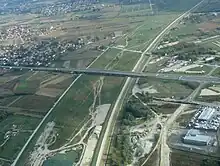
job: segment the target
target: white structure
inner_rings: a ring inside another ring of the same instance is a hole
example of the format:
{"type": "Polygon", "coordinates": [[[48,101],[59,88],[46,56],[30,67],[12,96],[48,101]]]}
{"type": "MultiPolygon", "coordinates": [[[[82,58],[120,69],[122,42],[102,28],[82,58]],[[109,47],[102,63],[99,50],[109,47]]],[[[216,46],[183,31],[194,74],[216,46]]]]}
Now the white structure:
{"type": "Polygon", "coordinates": [[[205,121],[206,121],[210,120],[212,116],[215,111],[216,110],[210,107],[208,107],[204,109],[200,115],[199,114],[198,120],[205,121]]]}
{"type": "Polygon", "coordinates": [[[202,135],[199,131],[199,130],[198,130],[193,129],[189,130],[185,136],[183,138],[183,142],[187,144],[189,144],[201,146],[205,146],[209,144],[211,142],[212,138],[210,136],[202,135]]]}

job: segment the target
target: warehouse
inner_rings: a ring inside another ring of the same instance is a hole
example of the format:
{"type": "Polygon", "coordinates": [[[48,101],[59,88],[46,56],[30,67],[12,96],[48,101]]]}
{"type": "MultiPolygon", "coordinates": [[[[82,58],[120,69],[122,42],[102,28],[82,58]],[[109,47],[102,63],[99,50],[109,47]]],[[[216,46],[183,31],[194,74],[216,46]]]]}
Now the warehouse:
{"type": "Polygon", "coordinates": [[[193,129],[189,130],[185,136],[183,138],[183,142],[186,144],[190,144],[200,146],[205,146],[209,144],[211,142],[212,138],[210,136],[202,135],[199,131],[199,130],[198,130],[193,129]]]}
{"type": "Polygon", "coordinates": [[[201,106],[196,113],[190,121],[188,125],[189,128],[199,129],[208,130],[217,131],[220,125],[220,108],[218,107],[207,107],[201,106]]]}
{"type": "Polygon", "coordinates": [[[198,118],[198,120],[202,121],[206,121],[210,120],[210,119],[215,111],[215,109],[210,107],[205,107],[204,109],[198,118]]]}

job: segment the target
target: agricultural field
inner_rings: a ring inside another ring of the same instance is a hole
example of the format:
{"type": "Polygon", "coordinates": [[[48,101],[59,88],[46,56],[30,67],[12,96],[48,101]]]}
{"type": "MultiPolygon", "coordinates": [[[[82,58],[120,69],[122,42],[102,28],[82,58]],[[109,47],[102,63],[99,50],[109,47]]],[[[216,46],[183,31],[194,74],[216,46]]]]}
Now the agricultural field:
{"type": "Polygon", "coordinates": [[[163,40],[169,39],[167,40],[178,41],[188,41],[198,43],[204,43],[210,40],[212,40],[212,37],[218,37],[218,36],[220,33],[218,27],[220,26],[219,21],[218,22],[219,17],[218,15],[214,15],[207,13],[202,14],[196,13],[192,15],[188,17],[187,17],[182,21],[180,25],[175,28],[171,29],[173,30],[166,36],[168,37],[163,40]]]}
{"type": "Polygon", "coordinates": [[[218,12],[219,10],[218,5],[219,7],[220,3],[218,0],[211,0],[207,2],[206,3],[206,4],[200,7],[199,6],[198,12],[210,12],[210,11],[214,12],[218,12]]]}
{"type": "Polygon", "coordinates": [[[138,85],[141,91],[146,92],[152,95],[153,97],[158,98],[166,98],[183,99],[185,98],[199,85],[195,83],[190,83],[178,81],[174,81],[170,82],[169,80],[165,80],[159,81],[161,80],[145,79],[140,79],[138,85]]]}
{"type": "MultiPolygon", "coordinates": [[[[117,78],[93,76],[81,76],[72,87],[69,91],[57,105],[49,118],[45,123],[52,121],[56,124],[55,127],[55,132],[57,133],[56,142],[52,144],[49,148],[51,151],[64,146],[66,142],[79,132],[82,127],[89,128],[84,125],[92,118],[94,110],[96,105],[107,104],[113,103],[117,97],[117,93],[118,94],[123,83],[123,78],[117,78]],[[95,105],[92,104],[95,103],[95,105]]],[[[120,49],[116,48],[107,48],[107,49],[96,62],[92,64],[91,68],[101,68],[117,70],[123,70],[127,71],[131,70],[137,61],[140,57],[141,53],[137,53],[127,50],[120,49]]],[[[172,15],[167,15],[167,21],[161,22],[156,25],[161,26],[166,24],[173,19],[178,15],[176,14],[172,15]]],[[[152,39],[156,35],[155,31],[150,33],[153,35],[143,39],[147,42],[147,40],[152,39]]],[[[134,46],[139,43],[133,43],[129,46],[134,46]]],[[[145,24],[145,31],[146,29],[148,24],[145,24]]],[[[47,85],[46,88],[50,87],[52,86],[47,85]]],[[[43,128],[39,131],[43,132],[43,128]]],[[[68,58],[63,60],[69,60],[68,58]]],[[[158,33],[160,29],[156,32],[158,33]]],[[[32,146],[34,143],[31,143],[32,146]]],[[[130,41],[127,42],[130,43],[130,41]]]]}
{"type": "Polygon", "coordinates": [[[39,86],[40,82],[34,81],[29,81],[23,80],[25,81],[19,80],[21,81],[17,82],[13,90],[15,94],[34,94],[37,90],[37,89],[39,86]]]}
{"type": "Polygon", "coordinates": [[[0,131],[1,135],[0,140],[0,157],[8,159],[12,161],[16,156],[23,146],[23,145],[28,138],[31,134],[35,128],[38,123],[39,123],[40,119],[31,117],[27,118],[26,116],[14,115],[9,113],[9,114],[3,117],[3,119],[1,119],[0,124],[2,126],[0,131]]]}
{"type": "Polygon", "coordinates": [[[171,154],[171,158],[172,164],[174,166],[180,165],[178,166],[186,166],[190,165],[195,166],[200,166],[202,165],[207,166],[211,165],[213,166],[217,166],[219,161],[218,159],[214,157],[210,157],[206,155],[191,153],[193,152],[188,152],[176,150],[173,150],[171,154]]]}
{"type": "Polygon", "coordinates": [[[199,101],[211,103],[215,103],[220,101],[219,97],[220,95],[220,85],[218,84],[207,84],[206,86],[202,88],[200,92],[197,96],[196,100],[199,101]]]}
{"type": "MultiPolygon", "coordinates": [[[[22,166],[37,166],[41,165],[45,166],[60,165],[67,166],[76,164],[91,165],[94,150],[99,138],[105,126],[105,119],[108,118],[126,78],[85,75],[57,74],[45,71],[36,72],[10,71],[0,77],[0,90],[1,94],[0,103],[1,111],[4,110],[0,120],[0,126],[5,126],[0,129],[0,165],[2,165],[1,157],[6,160],[3,166],[11,164],[25,143],[39,124],[39,129],[27,146],[18,163],[22,166]],[[46,116],[45,121],[39,122],[46,116]]],[[[6,37],[1,40],[1,46],[14,45],[24,45],[20,51],[28,48],[26,54],[32,54],[32,50],[36,49],[45,52],[39,52],[45,55],[51,54],[52,60],[46,66],[58,68],[93,68],[111,70],[131,71],[144,51],[158,33],[162,31],[165,27],[182,13],[181,11],[189,8],[200,0],[174,2],[170,0],[163,4],[156,0],[152,0],[153,5],[145,2],[136,2],[129,4],[123,1],[119,4],[114,2],[92,2],[86,5],[76,4],[79,8],[69,9],[68,6],[56,9],[60,2],[53,5],[53,1],[39,1],[33,2],[31,9],[18,14],[11,13],[7,14],[3,13],[0,17],[0,31],[7,32],[7,28],[14,32],[17,27],[27,30],[27,34],[17,35],[11,38],[6,37]],[[36,45],[39,41],[43,45],[36,45]],[[43,44],[49,42],[51,44],[43,44]]],[[[148,102],[152,104],[154,98],[162,98],[185,99],[199,85],[176,81],[170,82],[151,79],[140,79],[137,86],[138,93],[130,94],[128,103],[120,117],[125,130],[119,127],[117,132],[125,133],[125,136],[119,135],[117,142],[120,146],[115,146],[115,162],[120,164],[124,162],[128,164],[137,162],[144,159],[158,140],[160,132],[160,121],[163,115],[168,116],[174,112],[179,105],[169,105],[169,104],[146,106],[148,102]],[[145,147],[137,146],[134,152],[129,145],[129,138],[126,134],[134,135],[137,131],[142,131],[145,126],[153,130],[143,130],[144,134],[149,134],[150,136],[140,134],[140,145],[145,141],[149,144],[145,147]],[[133,155],[139,151],[142,155],[133,155]],[[130,125],[131,129],[127,129],[126,125],[130,125]],[[134,161],[130,160],[133,156],[134,161]]],[[[211,32],[217,28],[219,17],[201,16],[202,22],[192,23],[192,16],[167,35],[167,39],[177,39],[184,40],[192,34],[196,34],[190,40],[200,39],[198,36],[205,31],[211,32]],[[206,20],[211,17],[211,22],[206,20]]],[[[158,72],[165,67],[172,56],[166,55],[161,59],[147,66],[144,72],[158,72]]],[[[200,64],[189,68],[193,72],[205,71],[201,74],[207,74],[211,71],[212,67],[200,64]]],[[[212,44],[213,50],[217,50],[219,40],[214,40],[212,44]]],[[[150,164],[157,157],[158,148],[150,160],[150,164]]],[[[152,55],[153,61],[161,57],[159,53],[152,55]]],[[[220,32],[216,31],[211,35],[216,35],[220,32]]],[[[147,60],[152,54],[146,54],[147,60]]],[[[206,38],[210,33],[202,35],[206,38]]],[[[40,55],[37,51],[33,55],[40,55]]],[[[14,6],[14,0],[10,6],[14,6]]],[[[5,12],[13,12],[10,10],[5,12]]]]}
{"type": "MultiPolygon", "coordinates": [[[[145,131],[146,126],[155,123],[162,123],[166,124],[166,120],[175,112],[176,113],[180,105],[178,104],[162,102],[157,100],[162,98],[172,100],[191,101],[194,91],[197,95],[197,88],[200,83],[191,82],[159,80],[150,78],[146,79],[141,78],[134,87],[123,108],[115,126],[114,135],[115,135],[111,140],[111,145],[106,161],[107,165],[134,165],[138,163],[145,153],[150,154],[151,149],[149,147],[153,147],[157,142],[157,138],[151,138],[150,144],[147,139],[147,138],[152,136],[151,130],[154,130],[154,126],[146,127],[150,130],[145,131]],[[140,105],[137,100],[145,106],[148,113],[152,112],[155,116],[149,116],[145,117],[145,113],[140,105]],[[141,141],[145,141],[149,148],[144,147],[141,141]],[[136,137],[135,139],[131,133],[134,129],[136,137]]],[[[219,54],[218,49],[213,46],[207,45],[205,43],[220,33],[219,28],[219,22],[215,21],[219,16],[215,16],[208,13],[203,14],[195,13],[184,18],[177,26],[172,28],[159,45],[152,53],[151,61],[145,67],[144,72],[151,72],[172,73],[179,74],[180,77],[185,74],[190,75],[212,75],[215,71],[215,64],[218,64],[218,58],[219,54]],[[210,56],[214,59],[209,60],[210,56]]],[[[145,26],[146,24],[138,28],[136,33],[130,33],[130,37],[124,38],[116,42],[118,48],[122,48],[140,50],[144,50],[145,47],[140,46],[149,43],[151,38],[147,33],[151,31],[155,34],[164,26],[160,26],[160,22],[159,20],[157,25],[151,22],[152,27],[147,31],[145,26]],[[139,34],[140,31],[144,35],[139,34]],[[130,46],[129,44],[134,45],[136,46],[130,46]]],[[[159,10],[163,8],[171,11],[174,6],[179,12],[179,8],[186,8],[190,3],[186,1],[174,1],[170,0],[160,6],[157,6],[159,10]]],[[[180,126],[185,127],[195,112],[184,112],[177,120],[180,126]]],[[[215,40],[213,45],[218,46],[218,40],[215,40]]],[[[161,20],[166,21],[162,16],[161,20]]],[[[144,157],[148,159],[147,155],[144,157]]]]}
{"type": "MultiPolygon", "coordinates": [[[[55,130],[57,134],[56,141],[53,145],[48,148],[52,149],[56,149],[63,146],[70,138],[77,134],[84,125],[82,124],[88,123],[89,119],[91,119],[94,110],[97,105],[108,104],[113,103],[118,94],[123,83],[123,78],[106,77],[94,76],[84,76],[84,75],[79,78],[64,97],[58,104],[51,115],[47,122],[52,120],[56,123],[55,130]]],[[[108,49],[96,62],[92,64],[91,68],[103,68],[108,69],[127,70],[131,70],[137,60],[140,56],[140,54],[127,52],[123,52],[116,49],[108,49]],[[125,64],[130,64],[126,67],[125,64]]]]}
{"type": "Polygon", "coordinates": [[[166,115],[167,114],[173,114],[171,113],[175,112],[175,110],[180,106],[177,104],[172,104],[167,103],[163,104],[154,106],[150,106],[151,109],[155,111],[155,113],[159,115],[160,114],[166,115]]]}
{"type": "Polygon", "coordinates": [[[133,33],[129,34],[126,38],[122,38],[121,40],[116,41],[117,46],[118,45],[122,45],[124,46],[123,48],[133,49],[135,50],[139,50],[143,51],[157,33],[158,33],[170,22],[180,14],[178,13],[162,13],[164,14],[153,16],[146,16],[146,19],[142,25],[137,27],[133,33]]]}
{"type": "Polygon", "coordinates": [[[196,4],[200,2],[199,0],[187,0],[183,1],[179,0],[167,0],[166,3],[161,3],[161,1],[159,0],[151,0],[153,1],[151,2],[156,4],[156,9],[157,7],[160,12],[160,10],[165,11],[184,11],[189,9],[196,4]]]}
{"type": "Polygon", "coordinates": [[[80,155],[81,155],[79,151],[78,153],[75,151],[71,151],[69,152],[68,152],[64,154],[58,154],[54,156],[50,159],[45,162],[44,162],[43,166],[72,166],[72,163],[80,159],[80,155]]]}

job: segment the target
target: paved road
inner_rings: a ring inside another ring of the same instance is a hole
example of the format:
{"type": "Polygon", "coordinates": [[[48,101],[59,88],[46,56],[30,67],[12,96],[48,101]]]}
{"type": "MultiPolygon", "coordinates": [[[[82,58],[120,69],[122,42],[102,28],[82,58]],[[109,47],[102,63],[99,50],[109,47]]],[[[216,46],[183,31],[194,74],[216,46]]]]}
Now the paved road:
{"type": "MultiPolygon", "coordinates": [[[[135,80],[130,77],[129,76],[126,81],[117,99],[111,114],[109,119],[108,120],[108,124],[103,137],[101,140],[102,141],[101,144],[96,164],[98,166],[100,165],[102,161],[102,157],[106,147],[107,143],[107,139],[110,135],[110,138],[113,134],[114,128],[119,112],[122,107],[123,103],[129,88],[130,88],[132,84],[135,80]]],[[[146,57],[145,54],[155,48],[155,47],[163,36],[169,31],[171,27],[177,24],[178,24],[179,21],[186,16],[195,8],[199,5],[200,4],[198,4],[190,10],[186,12],[180,16],[167,26],[153,41],[142,54],[141,57],[137,63],[132,71],[133,72],[141,72],[146,63],[145,62],[146,57]]],[[[150,60],[152,56],[152,55],[151,55],[147,62],[148,64],[150,60]]]]}
{"type": "Polygon", "coordinates": [[[170,166],[170,150],[167,144],[167,140],[168,130],[175,120],[182,112],[183,111],[187,108],[187,105],[183,104],[181,104],[181,105],[169,118],[162,128],[161,134],[162,132],[161,139],[161,146],[160,150],[161,148],[160,155],[160,166],[170,166]]]}
{"type": "Polygon", "coordinates": [[[138,72],[138,70],[135,71],[135,70],[131,72],[127,71],[108,70],[100,69],[89,68],[85,69],[76,69],[72,68],[72,69],[61,68],[57,68],[37,67],[26,67],[4,66],[0,66],[0,68],[10,69],[21,70],[43,71],[56,72],[62,73],[77,74],[99,75],[111,76],[124,77],[130,77],[134,78],[149,77],[160,79],[174,80],[178,80],[191,82],[208,83],[220,83],[220,79],[219,77],[215,77],[208,75],[209,76],[193,75],[182,75],[178,74],[158,73],[144,73],[138,72]]]}

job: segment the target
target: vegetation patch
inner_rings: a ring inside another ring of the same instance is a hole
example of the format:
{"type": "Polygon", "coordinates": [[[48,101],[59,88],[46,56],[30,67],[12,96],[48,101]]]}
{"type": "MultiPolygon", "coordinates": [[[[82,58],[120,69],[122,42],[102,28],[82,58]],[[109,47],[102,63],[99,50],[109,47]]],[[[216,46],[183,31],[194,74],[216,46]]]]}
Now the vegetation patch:
{"type": "Polygon", "coordinates": [[[187,151],[172,150],[171,157],[171,164],[175,166],[177,165],[180,166],[212,166],[219,166],[219,160],[216,158],[209,156],[195,153],[187,151]]]}
{"type": "Polygon", "coordinates": [[[37,90],[40,84],[40,82],[35,80],[36,81],[21,80],[19,80],[16,84],[14,88],[14,93],[17,94],[34,94],[37,90]]]}
{"type": "Polygon", "coordinates": [[[168,98],[183,99],[189,95],[198,85],[197,83],[186,82],[176,81],[166,80],[148,79],[140,79],[139,81],[139,85],[146,84],[146,88],[147,87],[153,86],[155,90],[156,89],[158,93],[156,93],[150,94],[154,97],[163,98],[168,98]]]}
{"type": "Polygon", "coordinates": [[[78,162],[80,158],[81,154],[81,151],[79,150],[77,151],[72,151],[66,152],[62,154],[57,154],[54,156],[46,160],[43,164],[43,166],[71,166],[78,162]]]}
{"type": "Polygon", "coordinates": [[[26,109],[30,109],[30,110],[32,109],[40,112],[44,112],[46,113],[51,106],[52,106],[55,101],[55,99],[50,97],[34,95],[28,95],[24,96],[11,105],[11,107],[17,107],[26,109]]]}
{"type": "Polygon", "coordinates": [[[1,125],[0,134],[0,157],[1,157],[12,160],[13,159],[14,159],[25,143],[33,130],[34,130],[36,126],[39,122],[39,119],[30,117],[28,118],[24,116],[13,115],[13,117],[10,113],[9,115],[0,121],[0,127],[1,125]]]}
{"type": "Polygon", "coordinates": [[[189,123],[191,119],[195,113],[193,112],[191,113],[189,113],[180,115],[176,121],[177,122],[179,123],[179,126],[186,127],[189,123]]]}
{"type": "MultiPolygon", "coordinates": [[[[140,102],[140,100],[134,97],[131,97],[127,102],[124,107],[122,111],[122,113],[118,120],[117,126],[117,130],[115,132],[115,136],[113,140],[112,139],[111,151],[108,157],[109,157],[109,161],[111,165],[124,165],[131,164],[133,157],[133,148],[132,148],[129,135],[130,135],[129,131],[129,127],[136,125],[148,120],[153,117],[154,117],[153,113],[149,110],[149,108],[143,105],[144,104],[140,102]]],[[[150,97],[149,100],[151,100],[150,97]]]]}
{"type": "Polygon", "coordinates": [[[167,104],[152,106],[151,105],[151,109],[158,114],[170,114],[174,113],[179,106],[178,104],[171,104],[167,103],[167,104]]]}

